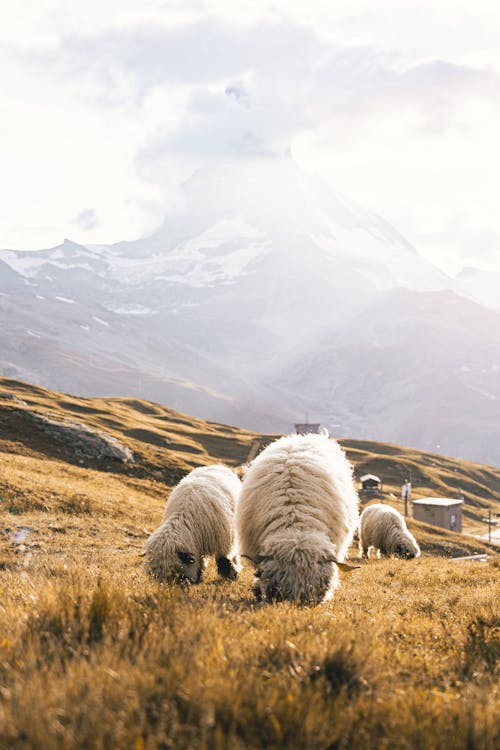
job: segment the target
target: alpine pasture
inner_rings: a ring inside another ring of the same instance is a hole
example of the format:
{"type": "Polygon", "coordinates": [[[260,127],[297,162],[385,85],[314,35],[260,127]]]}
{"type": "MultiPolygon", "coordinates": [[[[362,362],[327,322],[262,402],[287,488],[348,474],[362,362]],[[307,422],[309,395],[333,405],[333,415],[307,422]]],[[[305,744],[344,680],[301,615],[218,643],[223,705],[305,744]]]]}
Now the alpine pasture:
{"type": "MultiPolygon", "coordinates": [[[[120,399],[78,399],[13,381],[1,380],[0,415],[0,747],[63,750],[78,748],[205,748],[209,749],[304,748],[317,750],[399,748],[492,750],[500,745],[500,559],[495,548],[468,534],[455,534],[409,520],[409,528],[423,550],[421,559],[370,559],[349,575],[340,572],[340,586],[330,602],[310,608],[284,603],[260,606],[252,594],[252,569],[246,566],[236,582],[221,580],[212,561],[200,585],[183,587],[151,581],[144,572],[142,552],[147,535],[159,525],[170,489],[194,466],[222,462],[234,467],[243,463],[257,434],[187,417],[153,403],[120,399]],[[120,441],[134,453],[133,463],[79,456],[29,421],[25,412],[81,422],[120,441]],[[488,552],[488,562],[453,561],[452,557],[488,552]]],[[[388,445],[350,440],[342,442],[358,476],[370,470],[384,476],[383,500],[402,510],[398,487],[411,468],[416,496],[450,495],[460,489],[465,499],[465,532],[485,533],[480,524],[487,509],[499,512],[500,470],[388,445]]],[[[357,546],[352,546],[349,559],[358,558],[357,546]]]]}

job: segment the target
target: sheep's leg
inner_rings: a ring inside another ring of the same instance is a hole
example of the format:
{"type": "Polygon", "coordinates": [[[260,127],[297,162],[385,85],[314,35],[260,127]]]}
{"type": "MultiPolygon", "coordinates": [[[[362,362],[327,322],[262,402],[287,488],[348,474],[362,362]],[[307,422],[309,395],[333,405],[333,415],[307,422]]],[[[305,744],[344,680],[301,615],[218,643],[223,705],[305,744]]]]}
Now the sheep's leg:
{"type": "Polygon", "coordinates": [[[222,556],[218,556],[216,559],[218,574],[221,576],[230,580],[235,580],[238,574],[238,570],[234,563],[234,561],[226,557],[222,556]]]}
{"type": "Polygon", "coordinates": [[[261,588],[258,582],[255,582],[252,588],[252,591],[256,599],[259,603],[263,601],[263,597],[261,588]]]}
{"type": "Polygon", "coordinates": [[[359,548],[361,555],[360,555],[362,559],[368,559],[369,555],[369,548],[364,546],[360,545],[360,548],[359,548]]]}

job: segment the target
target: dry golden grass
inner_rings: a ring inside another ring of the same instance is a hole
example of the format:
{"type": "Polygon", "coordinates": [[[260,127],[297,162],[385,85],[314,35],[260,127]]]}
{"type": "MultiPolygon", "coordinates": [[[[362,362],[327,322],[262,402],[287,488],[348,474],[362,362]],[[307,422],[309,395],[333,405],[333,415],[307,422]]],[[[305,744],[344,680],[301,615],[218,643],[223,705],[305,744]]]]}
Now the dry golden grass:
{"type": "MultiPolygon", "coordinates": [[[[235,585],[218,579],[212,564],[200,586],[183,589],[156,584],[145,577],[139,555],[147,534],[159,522],[173,470],[187,470],[197,447],[200,464],[222,459],[239,464],[254,435],[182,417],[153,404],[121,402],[102,405],[99,420],[122,421],[113,434],[125,440],[139,457],[136,465],[79,466],[37,434],[12,432],[8,406],[0,405],[4,419],[0,440],[0,748],[39,750],[194,748],[218,749],[299,748],[325,750],[397,748],[495,750],[500,746],[500,561],[493,555],[487,563],[453,562],[435,555],[487,549],[477,541],[417,524],[411,527],[426,551],[415,561],[371,560],[346,577],[332,602],[317,608],[301,608],[284,603],[266,607],[255,604],[251,592],[252,572],[246,568],[235,585]],[[189,450],[152,447],[136,438],[124,438],[124,431],[146,429],[144,418],[167,418],[172,438],[175,419],[180,420],[176,442],[189,450]]],[[[37,390],[23,395],[39,401],[38,409],[64,397],[37,390]]],[[[359,467],[376,458],[366,445],[357,444],[359,467]]],[[[387,460],[408,460],[408,449],[399,449],[387,460]]],[[[96,408],[96,400],[81,400],[80,407],[96,408]]],[[[454,467],[444,458],[443,473],[454,467]]],[[[382,452],[394,447],[376,446],[382,452]]]]}
{"type": "Polygon", "coordinates": [[[404,563],[392,560],[370,562],[346,578],[332,603],[311,609],[286,604],[264,607],[252,603],[250,571],[245,570],[237,584],[219,581],[212,566],[204,583],[186,590],[152,583],[145,578],[134,551],[117,553],[99,536],[93,550],[66,546],[58,557],[34,553],[27,559],[21,552],[6,564],[0,575],[0,748],[95,748],[441,748],[494,750],[500,743],[500,615],[500,569],[497,562],[460,564],[433,558],[404,563]]]}

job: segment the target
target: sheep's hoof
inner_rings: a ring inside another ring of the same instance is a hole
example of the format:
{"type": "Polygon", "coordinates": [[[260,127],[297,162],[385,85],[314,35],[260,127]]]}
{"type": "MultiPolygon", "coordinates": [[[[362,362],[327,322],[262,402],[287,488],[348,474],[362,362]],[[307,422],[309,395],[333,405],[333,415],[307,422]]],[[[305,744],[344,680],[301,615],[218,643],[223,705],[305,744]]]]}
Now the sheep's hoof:
{"type": "Polygon", "coordinates": [[[236,580],[238,572],[232,561],[225,557],[216,557],[217,568],[219,575],[230,580],[236,580]]]}

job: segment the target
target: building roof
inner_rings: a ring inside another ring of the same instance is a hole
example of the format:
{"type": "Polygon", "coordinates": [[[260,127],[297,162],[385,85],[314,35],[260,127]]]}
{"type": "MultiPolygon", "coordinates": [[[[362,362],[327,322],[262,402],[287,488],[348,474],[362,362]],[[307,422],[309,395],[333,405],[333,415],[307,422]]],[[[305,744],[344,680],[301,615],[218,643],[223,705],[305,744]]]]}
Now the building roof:
{"type": "Polygon", "coordinates": [[[463,504],[463,500],[455,498],[426,497],[413,501],[413,505],[438,506],[444,506],[444,507],[456,505],[463,504]]]}
{"type": "Polygon", "coordinates": [[[318,434],[320,431],[321,423],[311,423],[308,422],[304,423],[296,423],[294,426],[297,434],[318,434]]]}
{"type": "Polygon", "coordinates": [[[379,482],[381,481],[379,477],[373,474],[365,474],[364,476],[360,477],[360,481],[363,482],[371,479],[377,482],[379,482]]]}

